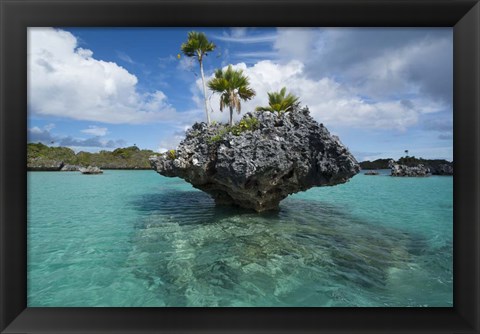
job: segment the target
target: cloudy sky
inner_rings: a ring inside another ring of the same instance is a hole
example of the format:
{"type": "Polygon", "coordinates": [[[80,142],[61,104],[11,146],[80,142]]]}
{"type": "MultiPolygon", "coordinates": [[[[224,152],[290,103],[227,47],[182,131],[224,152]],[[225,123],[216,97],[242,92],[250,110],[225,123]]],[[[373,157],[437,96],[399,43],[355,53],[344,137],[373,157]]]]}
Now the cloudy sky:
{"type": "MultiPolygon", "coordinates": [[[[28,141],[92,152],[133,145],[157,151],[176,147],[190,125],[205,118],[198,63],[182,55],[178,57],[181,45],[190,30],[203,31],[218,48],[204,60],[206,78],[212,77],[215,69],[230,64],[245,71],[257,96],[242,105],[242,111],[252,111],[257,105],[267,105],[267,92],[278,90],[284,86],[299,97],[303,105],[307,105],[313,117],[338,136],[360,161],[388,157],[399,158],[407,150],[416,157],[453,159],[452,125],[453,114],[452,103],[453,57],[452,28],[179,28],[30,28],[28,32],[28,141]]],[[[228,115],[219,111],[218,96],[207,91],[212,120],[225,121],[228,115]]]]}

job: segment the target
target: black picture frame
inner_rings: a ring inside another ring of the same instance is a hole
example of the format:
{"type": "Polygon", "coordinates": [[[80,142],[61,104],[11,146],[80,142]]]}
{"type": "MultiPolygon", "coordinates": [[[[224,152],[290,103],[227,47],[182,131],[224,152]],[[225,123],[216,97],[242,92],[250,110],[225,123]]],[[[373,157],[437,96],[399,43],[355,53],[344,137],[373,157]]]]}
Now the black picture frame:
{"type": "Polygon", "coordinates": [[[474,0],[343,0],[329,1],[283,0],[278,1],[264,0],[179,0],[175,1],[131,0],[106,1],[102,0],[0,0],[0,22],[1,26],[0,137],[1,156],[0,179],[0,237],[0,329],[1,333],[228,333],[375,333],[480,333],[479,287],[480,277],[479,197],[480,69],[480,4],[474,0]],[[27,73],[26,67],[27,29],[31,26],[139,26],[357,26],[382,27],[390,26],[439,27],[453,27],[454,33],[454,307],[450,308],[27,308],[26,288],[26,195],[27,73]]]}

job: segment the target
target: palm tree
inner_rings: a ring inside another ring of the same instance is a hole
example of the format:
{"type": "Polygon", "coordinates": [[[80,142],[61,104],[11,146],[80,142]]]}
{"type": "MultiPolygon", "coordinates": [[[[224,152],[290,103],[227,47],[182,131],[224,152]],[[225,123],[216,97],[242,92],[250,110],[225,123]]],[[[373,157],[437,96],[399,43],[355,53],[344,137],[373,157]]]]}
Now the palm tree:
{"type": "Polygon", "coordinates": [[[299,98],[290,93],[285,96],[286,92],[286,88],[284,87],[278,92],[272,92],[268,93],[269,103],[269,107],[260,107],[260,106],[255,109],[257,111],[262,111],[279,112],[277,113],[293,111],[300,105],[299,98]]]}
{"type": "Polygon", "coordinates": [[[210,116],[208,111],[206,94],[206,90],[204,74],[203,67],[203,58],[210,52],[214,50],[216,46],[211,42],[207,38],[204,33],[192,31],[188,33],[188,38],[186,42],[181,45],[181,51],[187,56],[196,58],[199,62],[202,81],[204,98],[206,117],[207,115],[207,124],[210,125],[210,116]]]}
{"type": "Polygon", "coordinates": [[[242,70],[234,70],[230,64],[226,70],[219,69],[215,71],[215,77],[208,82],[208,87],[214,92],[220,93],[220,111],[223,111],[224,108],[228,106],[230,111],[230,125],[233,126],[233,109],[235,108],[238,114],[240,113],[241,109],[240,99],[244,101],[249,100],[255,96],[255,91],[249,87],[249,81],[248,77],[244,75],[242,70]]]}

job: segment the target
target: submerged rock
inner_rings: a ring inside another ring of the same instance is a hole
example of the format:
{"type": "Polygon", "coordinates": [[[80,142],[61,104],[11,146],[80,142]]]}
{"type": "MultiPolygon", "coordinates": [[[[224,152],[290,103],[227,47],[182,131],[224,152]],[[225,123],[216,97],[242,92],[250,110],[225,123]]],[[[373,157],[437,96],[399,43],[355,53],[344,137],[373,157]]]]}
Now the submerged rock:
{"type": "Polygon", "coordinates": [[[100,174],[104,172],[99,168],[94,166],[89,166],[85,168],[81,167],[80,166],[79,171],[83,174],[100,174]]]}
{"type": "Polygon", "coordinates": [[[204,123],[196,123],[190,129],[176,151],[170,151],[163,155],[150,157],[150,161],[153,168],[162,175],[170,177],[181,177],[195,187],[211,195],[217,204],[231,204],[255,210],[259,212],[277,208],[280,201],[290,194],[306,190],[315,186],[331,186],[347,182],[353,176],[359,172],[359,166],[356,160],[346,147],[321,124],[317,123],[309,114],[309,109],[279,114],[269,112],[247,113],[242,119],[245,123],[255,118],[259,121],[249,130],[232,131],[224,125],[214,125],[208,126],[204,123]]]}
{"type": "Polygon", "coordinates": [[[416,166],[409,167],[409,166],[397,164],[394,160],[390,160],[389,165],[391,169],[391,176],[406,177],[423,177],[430,176],[431,174],[430,169],[422,164],[420,164],[416,166]]]}

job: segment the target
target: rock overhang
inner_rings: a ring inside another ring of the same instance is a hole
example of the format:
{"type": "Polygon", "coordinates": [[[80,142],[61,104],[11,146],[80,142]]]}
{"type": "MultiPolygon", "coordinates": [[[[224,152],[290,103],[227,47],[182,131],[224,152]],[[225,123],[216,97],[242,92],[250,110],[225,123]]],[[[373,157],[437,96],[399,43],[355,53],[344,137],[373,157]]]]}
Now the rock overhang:
{"type": "Polygon", "coordinates": [[[233,134],[225,125],[219,124],[208,126],[204,123],[196,123],[186,132],[186,136],[174,153],[151,157],[150,161],[153,168],[162,175],[170,177],[179,177],[184,179],[195,187],[210,194],[218,204],[231,204],[259,211],[263,211],[278,208],[280,202],[290,194],[305,190],[317,186],[331,186],[347,182],[352,177],[359,172],[360,168],[356,160],[346,147],[321,124],[319,124],[311,117],[307,108],[280,114],[268,112],[247,113],[242,119],[247,120],[255,117],[258,121],[257,127],[233,134]]]}

